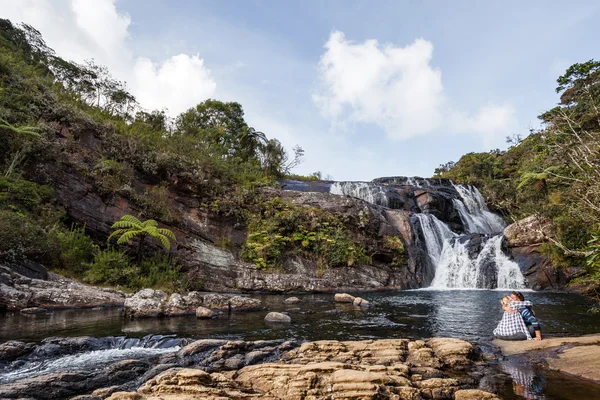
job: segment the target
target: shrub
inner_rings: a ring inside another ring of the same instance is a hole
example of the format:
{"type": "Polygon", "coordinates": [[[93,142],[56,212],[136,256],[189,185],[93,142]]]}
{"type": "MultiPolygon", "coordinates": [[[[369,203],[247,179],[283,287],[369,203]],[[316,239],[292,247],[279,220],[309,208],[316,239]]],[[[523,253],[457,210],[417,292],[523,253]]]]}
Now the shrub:
{"type": "Polygon", "coordinates": [[[85,229],[72,227],[69,231],[65,231],[55,226],[48,235],[48,239],[53,252],[53,259],[52,266],[81,278],[86,268],[86,264],[90,262],[94,254],[98,247],[94,243],[90,237],[85,234],[85,229]]]}
{"type": "Polygon", "coordinates": [[[342,218],[318,208],[295,206],[276,197],[260,204],[258,211],[248,217],[248,236],[246,242],[242,248],[240,255],[244,260],[254,263],[260,269],[276,269],[280,267],[284,254],[297,254],[316,260],[321,270],[325,268],[345,265],[350,266],[357,262],[367,263],[371,261],[364,247],[354,239],[346,227],[342,218]]]}
{"type": "Polygon", "coordinates": [[[107,248],[107,249],[99,251],[94,255],[92,262],[86,265],[88,269],[85,273],[85,281],[94,284],[104,284],[114,286],[119,286],[131,288],[131,283],[135,281],[139,274],[138,268],[129,264],[129,260],[127,254],[123,251],[107,248]]]}
{"type": "Polygon", "coordinates": [[[137,289],[149,287],[164,290],[168,292],[180,291],[184,283],[184,280],[180,273],[181,266],[179,265],[171,254],[159,253],[151,257],[144,259],[139,268],[139,274],[133,285],[137,289]]]}
{"type": "Polygon", "coordinates": [[[48,245],[45,233],[41,227],[22,213],[5,210],[0,210],[0,261],[16,262],[23,259],[40,260],[48,253],[48,245]]]}
{"type": "Polygon", "coordinates": [[[114,160],[108,159],[101,159],[95,166],[93,172],[96,182],[96,186],[99,192],[103,195],[111,195],[118,192],[131,183],[133,177],[133,173],[132,169],[125,165],[114,160]]]}

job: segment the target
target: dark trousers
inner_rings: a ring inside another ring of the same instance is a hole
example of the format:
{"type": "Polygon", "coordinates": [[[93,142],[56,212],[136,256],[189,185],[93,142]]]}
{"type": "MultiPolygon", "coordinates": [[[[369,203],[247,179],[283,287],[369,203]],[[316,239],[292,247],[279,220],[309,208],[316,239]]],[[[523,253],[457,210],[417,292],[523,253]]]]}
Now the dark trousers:
{"type": "Polygon", "coordinates": [[[520,332],[511,335],[501,336],[495,336],[499,339],[504,340],[527,340],[527,337],[525,333],[524,332],[520,332]]]}

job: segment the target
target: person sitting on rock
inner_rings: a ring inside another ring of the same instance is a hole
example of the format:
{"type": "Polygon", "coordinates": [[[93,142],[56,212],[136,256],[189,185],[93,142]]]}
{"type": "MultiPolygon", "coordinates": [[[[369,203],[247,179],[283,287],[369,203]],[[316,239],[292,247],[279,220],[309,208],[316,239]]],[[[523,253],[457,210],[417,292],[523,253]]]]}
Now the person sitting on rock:
{"type": "Polygon", "coordinates": [[[513,309],[509,304],[511,300],[510,296],[506,296],[501,299],[502,308],[504,311],[502,318],[498,325],[494,330],[493,333],[498,339],[507,340],[531,340],[532,338],[528,330],[520,313],[513,309]]]}
{"type": "Polygon", "coordinates": [[[534,340],[542,340],[541,329],[540,323],[538,321],[532,308],[533,304],[529,301],[525,301],[524,297],[522,293],[513,291],[511,294],[511,301],[509,304],[509,306],[518,311],[521,315],[524,321],[526,326],[534,340]]]}

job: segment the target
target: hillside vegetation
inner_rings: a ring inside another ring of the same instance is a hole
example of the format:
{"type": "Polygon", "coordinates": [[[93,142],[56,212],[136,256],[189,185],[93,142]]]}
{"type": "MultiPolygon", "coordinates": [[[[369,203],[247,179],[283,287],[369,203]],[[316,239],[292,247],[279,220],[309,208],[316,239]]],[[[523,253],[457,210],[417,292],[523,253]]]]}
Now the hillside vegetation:
{"type": "Polygon", "coordinates": [[[512,145],[507,151],[496,150],[485,153],[468,153],[457,162],[449,162],[436,169],[436,175],[449,178],[458,183],[471,183],[480,188],[490,206],[512,220],[517,220],[534,214],[551,221],[551,231],[543,250],[557,264],[563,266],[581,266],[586,273],[575,282],[587,284],[587,293],[600,299],[600,66],[600,62],[592,60],[572,65],[557,81],[556,92],[560,94],[559,104],[541,115],[542,128],[531,132],[525,139],[517,135],[506,140],[512,145]]]}
{"type": "MultiPolygon", "coordinates": [[[[250,219],[256,188],[273,185],[301,161],[303,150],[297,146],[290,156],[278,140],[272,139],[247,124],[241,104],[207,100],[171,119],[164,110],[145,111],[127,89],[126,84],[113,78],[107,69],[91,61],[79,64],[62,59],[46,45],[40,33],[28,25],[13,25],[9,20],[0,20],[0,263],[31,261],[39,262],[64,274],[94,283],[116,285],[134,289],[151,286],[169,289],[186,281],[180,277],[178,262],[167,253],[154,248],[143,247],[148,256],[142,258],[135,250],[136,237],[108,246],[105,238],[89,237],[84,226],[74,226],[57,200],[44,168],[54,164],[65,163],[92,184],[107,204],[117,195],[127,198],[141,212],[135,217],[173,225],[178,224],[178,214],[166,204],[170,190],[189,191],[207,209],[233,216],[243,223],[246,216],[250,219]],[[91,135],[101,141],[101,148],[84,148],[79,144],[91,135]],[[131,189],[133,181],[141,179],[151,188],[142,194],[131,189]]],[[[252,258],[261,259],[255,245],[252,258]]]]}

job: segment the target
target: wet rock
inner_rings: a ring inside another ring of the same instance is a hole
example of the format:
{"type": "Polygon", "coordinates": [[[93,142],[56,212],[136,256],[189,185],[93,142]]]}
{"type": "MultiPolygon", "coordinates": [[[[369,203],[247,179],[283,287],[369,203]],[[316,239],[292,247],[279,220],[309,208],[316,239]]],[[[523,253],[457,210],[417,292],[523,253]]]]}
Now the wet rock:
{"type": "Polygon", "coordinates": [[[147,317],[157,317],[164,314],[168,296],[165,292],[159,290],[147,289],[143,289],[126,299],[124,305],[126,316],[142,318],[147,317]]]}
{"type": "Polygon", "coordinates": [[[227,342],[226,340],[208,339],[203,339],[194,342],[182,348],[177,354],[181,357],[186,357],[190,356],[210,350],[214,349],[226,344],[227,342]]]}
{"type": "Polygon", "coordinates": [[[46,308],[40,307],[32,307],[28,308],[25,308],[20,310],[20,313],[25,314],[39,314],[46,313],[48,310],[46,308]]]}
{"type": "Polygon", "coordinates": [[[454,399],[457,400],[500,400],[500,398],[495,395],[491,393],[480,390],[474,389],[466,389],[464,390],[459,390],[454,393],[454,399]]]}
{"type": "Polygon", "coordinates": [[[89,286],[50,272],[45,279],[38,279],[23,276],[17,272],[22,270],[0,265],[0,307],[10,311],[30,308],[81,307],[110,306],[122,306],[125,299],[125,294],[117,290],[89,286]]]}
{"type": "Polygon", "coordinates": [[[196,317],[202,319],[210,319],[215,317],[218,315],[214,311],[205,307],[199,306],[196,310],[196,317]]]}
{"type": "Polygon", "coordinates": [[[267,322],[291,323],[291,317],[285,314],[277,312],[270,312],[265,316],[264,321],[267,322]]]}
{"type": "Polygon", "coordinates": [[[92,395],[100,397],[104,399],[105,398],[109,396],[118,391],[122,391],[120,386],[111,386],[109,387],[97,389],[92,392],[92,395]]]}
{"type": "Polygon", "coordinates": [[[296,297],[288,297],[290,298],[286,298],[284,301],[285,304],[295,304],[301,301],[300,300],[300,299],[296,297]]]}
{"type": "Polygon", "coordinates": [[[236,296],[217,294],[208,294],[204,296],[203,306],[208,308],[215,309],[226,309],[230,308],[234,310],[244,311],[257,310],[262,309],[262,305],[261,300],[243,296],[236,296]]]}
{"type": "Polygon", "coordinates": [[[133,380],[142,375],[150,366],[149,362],[137,360],[123,360],[98,371],[79,371],[60,373],[51,373],[23,379],[16,382],[0,385],[0,398],[32,398],[44,400],[67,398],[88,393],[98,388],[122,384],[133,380]]]}
{"type": "Polygon", "coordinates": [[[334,300],[335,302],[346,303],[353,303],[355,299],[355,297],[349,294],[345,293],[337,293],[336,295],[335,293],[334,300]]]}
{"type": "Polygon", "coordinates": [[[34,344],[30,343],[26,343],[18,341],[8,341],[0,344],[0,361],[10,361],[27,354],[31,352],[34,348],[34,344]]]}
{"type": "Polygon", "coordinates": [[[473,351],[473,346],[469,343],[460,339],[448,338],[434,338],[427,341],[427,345],[433,350],[436,357],[445,365],[454,368],[464,367],[469,365],[473,362],[469,358],[473,351]]]}
{"type": "Polygon", "coordinates": [[[370,305],[369,301],[366,300],[359,297],[356,297],[353,302],[353,306],[368,308],[370,305]]]}

